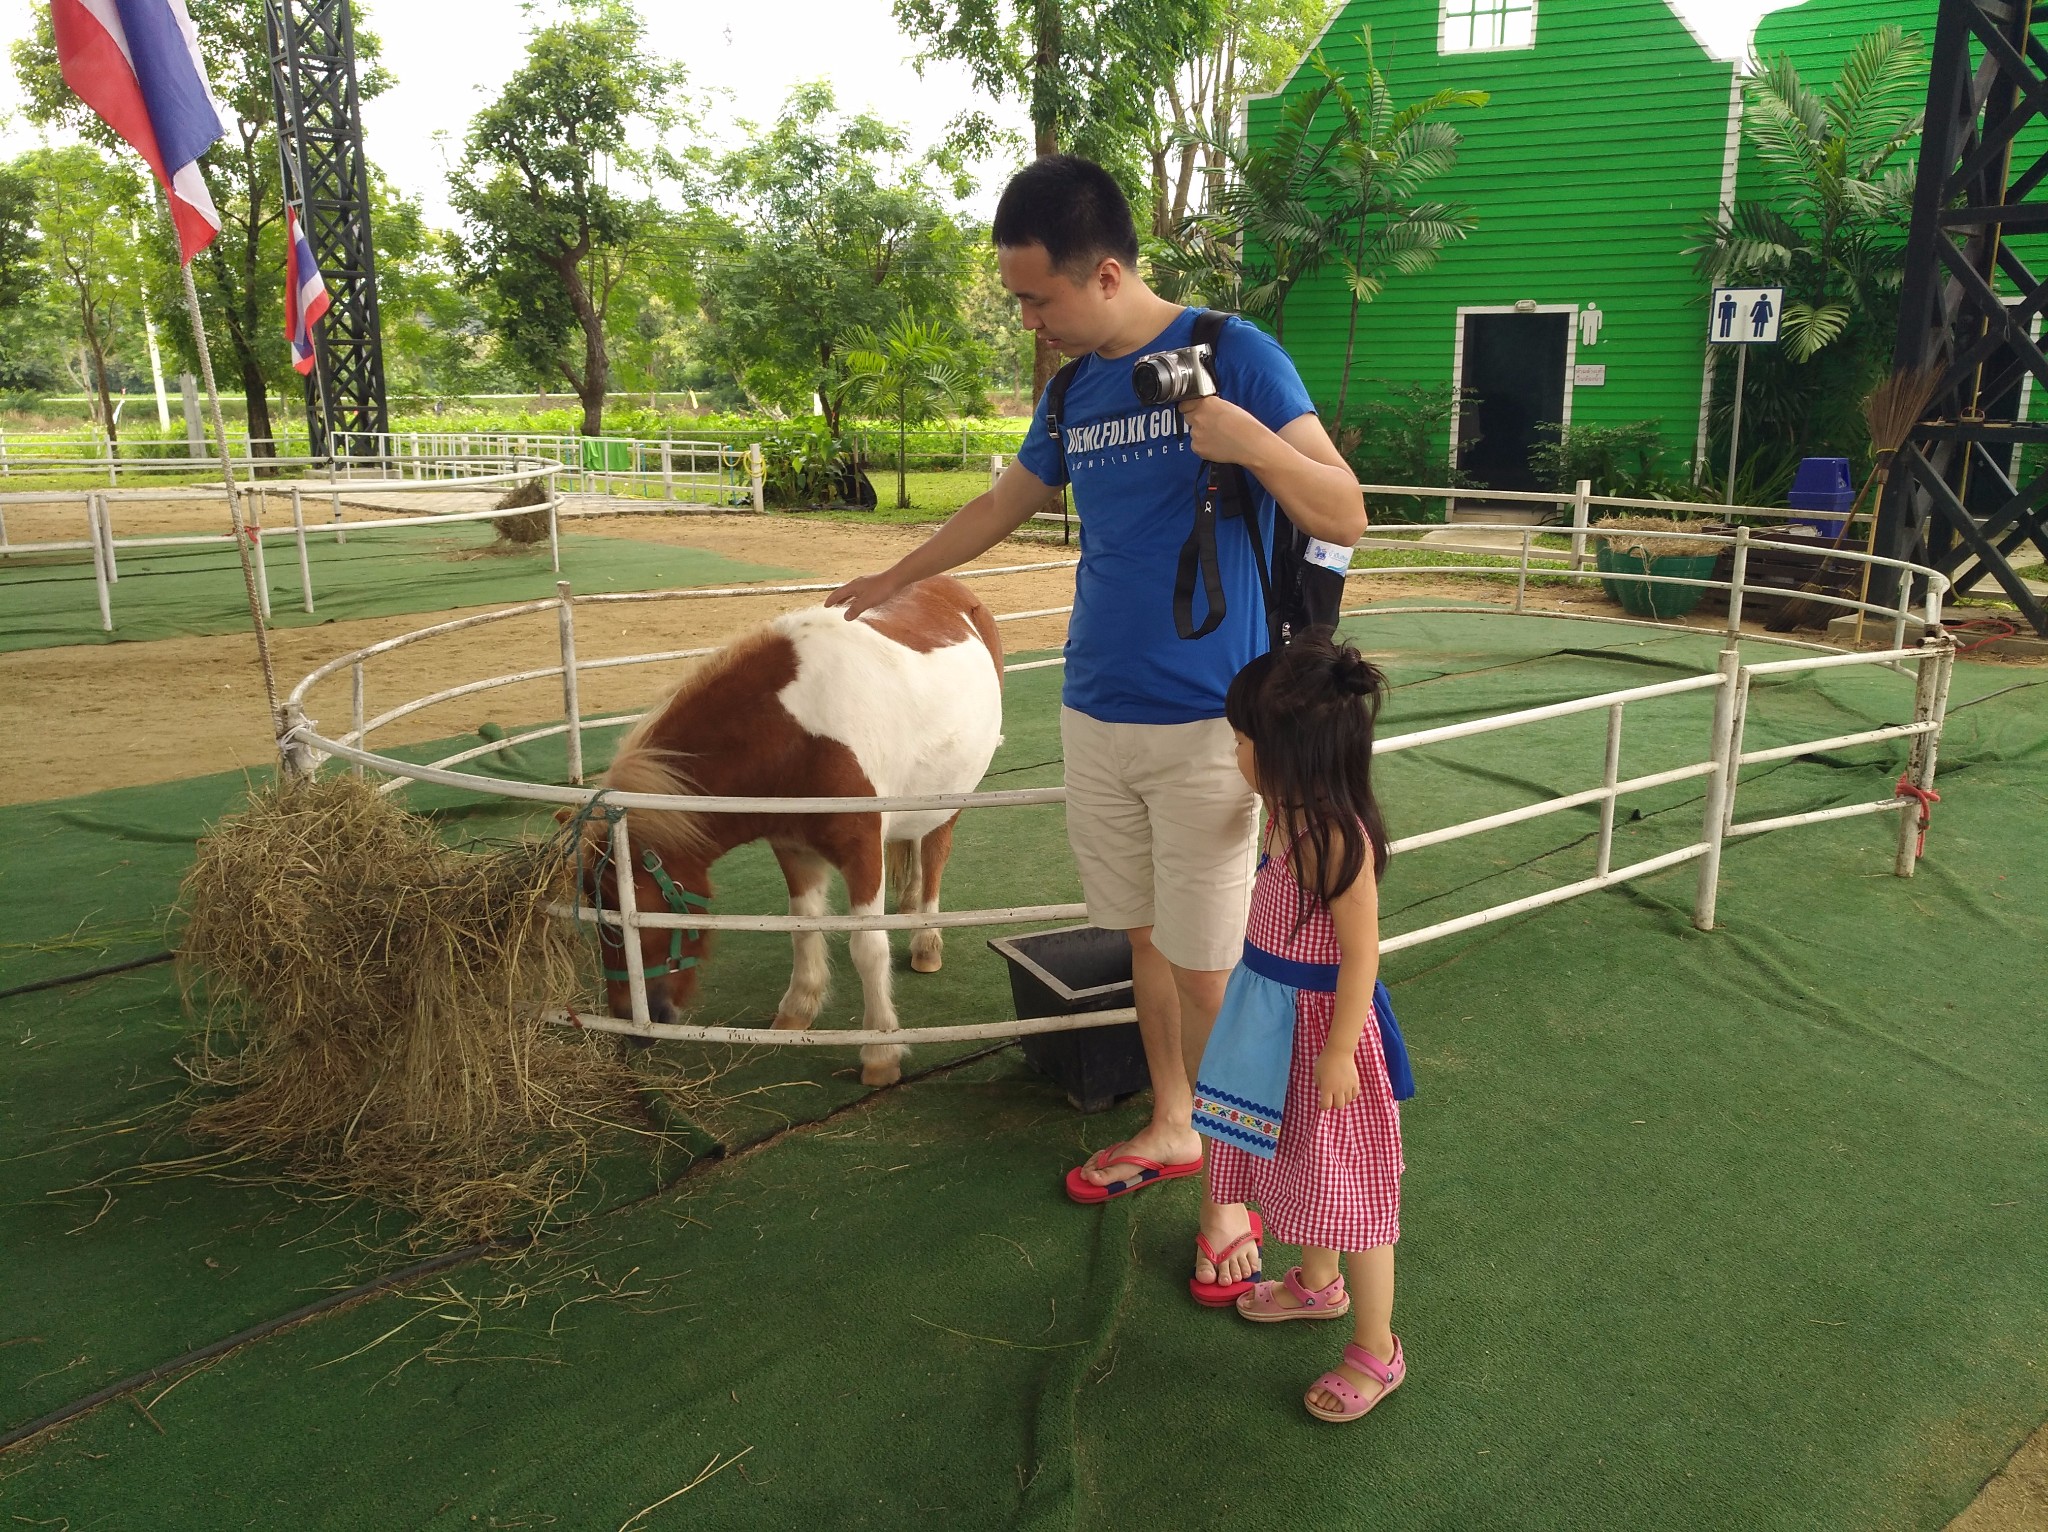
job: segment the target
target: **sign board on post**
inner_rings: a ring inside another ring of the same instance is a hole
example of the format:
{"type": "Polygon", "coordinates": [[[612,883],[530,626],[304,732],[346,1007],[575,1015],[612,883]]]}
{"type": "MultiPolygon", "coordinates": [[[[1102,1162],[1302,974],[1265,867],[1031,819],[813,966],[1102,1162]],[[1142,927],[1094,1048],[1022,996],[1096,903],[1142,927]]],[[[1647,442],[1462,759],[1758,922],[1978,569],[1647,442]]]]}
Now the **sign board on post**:
{"type": "Polygon", "coordinates": [[[1713,293],[1709,309],[1711,341],[1717,344],[1773,344],[1777,342],[1783,301],[1783,288],[1716,288],[1713,293]]]}
{"type": "MultiPolygon", "coordinates": [[[[1778,341],[1783,304],[1783,288],[1718,288],[1713,291],[1709,307],[1709,342],[1745,347],[1756,344],[1774,344],[1778,341]]],[[[1725,504],[1733,505],[1747,355],[1746,349],[1739,351],[1731,429],[1725,504]]]]}

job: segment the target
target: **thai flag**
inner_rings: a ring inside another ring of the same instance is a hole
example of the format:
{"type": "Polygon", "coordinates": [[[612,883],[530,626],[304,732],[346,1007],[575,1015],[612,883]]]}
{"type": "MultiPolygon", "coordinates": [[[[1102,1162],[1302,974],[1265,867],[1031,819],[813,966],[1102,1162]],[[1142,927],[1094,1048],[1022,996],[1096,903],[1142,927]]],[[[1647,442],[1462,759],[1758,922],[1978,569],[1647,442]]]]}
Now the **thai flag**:
{"type": "Polygon", "coordinates": [[[184,0],[50,0],[54,37],[64,79],[77,96],[140,154],[165,189],[180,240],[182,259],[186,264],[219,233],[220,220],[197,162],[201,154],[224,134],[221,109],[210,91],[194,28],[184,0]]]}
{"type": "Polygon", "coordinates": [[[295,210],[287,205],[286,334],[291,346],[293,367],[301,374],[310,373],[315,365],[315,354],[311,330],[330,308],[330,298],[295,210]]]}

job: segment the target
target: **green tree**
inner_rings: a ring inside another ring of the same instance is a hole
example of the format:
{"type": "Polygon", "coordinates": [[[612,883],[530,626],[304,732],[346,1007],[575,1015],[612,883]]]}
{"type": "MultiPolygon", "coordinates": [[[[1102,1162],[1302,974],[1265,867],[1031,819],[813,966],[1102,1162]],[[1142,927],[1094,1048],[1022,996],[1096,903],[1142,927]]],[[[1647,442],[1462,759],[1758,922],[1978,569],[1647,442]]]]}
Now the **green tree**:
{"type": "Polygon", "coordinates": [[[897,509],[908,509],[911,503],[907,492],[907,430],[961,406],[976,391],[960,339],[945,326],[902,312],[881,334],[866,328],[849,337],[843,394],[847,403],[894,420],[897,425],[897,509]]]}
{"type": "MultiPolygon", "coordinates": [[[[1768,196],[1742,201],[1699,229],[1693,247],[1701,277],[1716,285],[1774,285],[1786,288],[1779,345],[1750,358],[1744,439],[1783,458],[1827,452],[1864,456],[1868,444],[1859,403],[1888,371],[1911,207],[1913,158],[1907,151],[1921,130],[1927,63],[1918,37],[1886,25],[1861,38],[1826,92],[1807,86],[1785,56],[1754,71],[1744,81],[1743,131],[1768,176],[1768,196]]],[[[1733,399],[1729,380],[1717,378],[1716,411],[1724,422],[1733,399]]]]}
{"type": "Polygon", "coordinates": [[[584,433],[599,434],[611,370],[608,324],[621,283],[673,234],[673,221],[651,193],[654,182],[682,177],[682,162],[660,145],[663,136],[682,121],[682,67],[646,56],[642,21],[626,0],[572,0],[567,19],[539,28],[528,41],[525,61],[496,100],[472,120],[461,166],[451,179],[451,200],[471,228],[471,246],[463,271],[508,359],[538,384],[562,377],[582,402],[584,433]]]}
{"type": "Polygon", "coordinates": [[[1336,256],[1344,270],[1349,297],[1346,344],[1335,414],[1336,427],[1343,427],[1360,306],[1377,298],[1390,274],[1415,274],[1435,266],[1442,248],[1469,235],[1477,221],[1466,205],[1413,201],[1424,183],[1454,168],[1463,135],[1437,115],[1453,109],[1484,107],[1488,93],[1445,89],[1399,109],[1374,54],[1370,28],[1363,32],[1365,79],[1362,93],[1340,82],[1334,93],[1343,118],[1328,172],[1345,228],[1336,256]]]}
{"type": "Polygon", "coordinates": [[[1221,167],[1215,144],[1226,141],[1248,97],[1280,88],[1332,12],[1333,0],[1221,0],[1210,13],[1210,29],[1190,55],[1160,77],[1145,146],[1151,178],[1151,234],[1156,238],[1170,238],[1199,210],[1203,166],[1213,173],[1221,167]]]}
{"type": "Polygon", "coordinates": [[[46,276],[40,260],[36,224],[36,184],[33,176],[19,162],[0,166],[0,389],[32,388],[44,373],[37,354],[41,349],[42,297],[46,289],[46,276]]]}
{"type": "MultiPolygon", "coordinates": [[[[1098,161],[1115,174],[1135,202],[1143,202],[1148,186],[1147,144],[1159,136],[1159,86],[1177,67],[1201,50],[1213,33],[1223,0],[894,0],[898,26],[925,45],[919,62],[941,58],[965,64],[978,89],[995,99],[1019,99],[1029,103],[1035,155],[1073,152],[1098,161]]],[[[953,138],[957,147],[988,150],[997,136],[985,114],[969,113],[956,120],[953,138]]],[[[1057,350],[1040,342],[1035,352],[1034,395],[1062,363],[1057,350]]]]}
{"type": "MultiPolygon", "coordinates": [[[[230,387],[238,381],[246,403],[248,427],[259,454],[267,453],[272,429],[269,401],[273,389],[297,388],[280,319],[284,207],[262,0],[187,0],[213,90],[226,106],[232,130],[201,159],[202,170],[222,220],[221,233],[191,266],[213,355],[230,387]]],[[[133,155],[63,84],[46,7],[37,7],[35,35],[15,43],[12,57],[31,122],[73,128],[89,141],[128,157],[133,155]]],[[[141,220],[154,273],[149,282],[158,322],[186,369],[197,371],[197,354],[175,270],[177,251],[159,200],[155,215],[141,220]]],[[[389,87],[391,78],[376,62],[381,47],[373,31],[355,31],[359,96],[371,100],[389,87]]]]}
{"type": "Polygon", "coordinates": [[[140,316],[139,276],[130,228],[140,200],[136,173],[89,145],[31,151],[16,162],[36,186],[37,247],[46,282],[66,295],[83,357],[86,386],[97,394],[99,421],[112,447],[117,441],[117,428],[108,376],[110,358],[117,333],[140,316]]]}
{"type": "Polygon", "coordinates": [[[856,331],[882,331],[904,310],[951,323],[972,270],[965,235],[923,179],[927,163],[911,159],[903,132],[869,115],[839,117],[830,85],[815,83],[794,89],[776,123],[765,131],[749,128],[747,143],[720,160],[715,181],[727,213],[711,244],[702,284],[705,349],[756,403],[807,414],[814,394],[822,401],[829,430],[837,434],[847,345],[856,331]]]}

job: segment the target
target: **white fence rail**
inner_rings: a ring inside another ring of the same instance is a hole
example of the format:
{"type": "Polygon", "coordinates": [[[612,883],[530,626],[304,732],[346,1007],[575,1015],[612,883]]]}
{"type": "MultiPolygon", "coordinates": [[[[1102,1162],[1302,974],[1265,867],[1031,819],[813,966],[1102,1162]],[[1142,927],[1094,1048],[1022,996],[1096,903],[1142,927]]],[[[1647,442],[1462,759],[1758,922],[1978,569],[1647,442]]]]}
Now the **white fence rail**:
{"type": "MultiPolygon", "coordinates": [[[[1938,627],[1944,577],[1923,567],[1880,560],[1927,588],[1927,635],[1920,645],[1744,664],[1738,644],[1749,534],[1744,528],[1728,540],[1736,549],[1732,580],[1712,583],[1730,594],[1726,639],[1715,668],[1699,675],[1383,738],[1375,753],[1405,753],[1604,711],[1607,721],[1598,780],[1541,801],[1406,836],[1389,846],[1396,856],[1574,809],[1597,809],[1600,827],[1591,877],[1384,938],[1383,952],[1405,950],[1691,862],[1698,862],[1692,920],[1701,930],[1713,928],[1727,838],[1887,811],[1900,816],[1894,872],[1911,877],[1917,857],[1921,802],[1931,789],[1955,648],[1938,627]],[[1879,668],[1913,675],[1911,718],[1898,724],[1745,751],[1744,733],[1759,681],[1843,667],[1879,668]],[[1734,811],[1742,767],[1891,739],[1910,742],[1907,770],[1894,796],[1804,813],[1741,822],[1734,811]],[[1616,806],[1625,797],[1696,779],[1704,783],[1699,834],[1686,844],[1614,867],[1616,806]],[[1693,758],[1650,773],[1622,776],[1627,710],[1648,701],[1711,693],[1712,707],[1693,758]]],[[[770,593],[809,594],[830,586],[811,584],[574,597],[563,584],[556,598],[444,623],[339,657],[309,674],[289,696],[283,749],[302,771],[332,759],[385,776],[387,791],[417,780],[525,801],[582,806],[598,795],[582,785],[584,732],[631,723],[638,715],[581,717],[577,677],[596,669],[659,663],[713,652],[694,649],[592,660],[575,653],[575,613],[584,606],[624,600],[695,600],[770,593]],[[546,616],[555,619],[562,663],[468,682],[366,716],[367,664],[398,648],[477,625],[546,616]],[[372,731],[439,703],[498,687],[553,678],[562,681],[565,719],[420,765],[370,750],[372,731]],[[558,734],[568,736],[570,785],[522,783],[454,768],[480,756],[558,734]],[[351,678],[351,727],[337,735],[323,734],[305,711],[313,688],[346,672],[351,678]]],[[[636,963],[630,963],[631,1018],[561,1013],[554,1020],[598,1030],[705,1043],[835,1046],[976,1040],[1116,1024],[1133,1018],[1129,1010],[899,1031],[781,1032],[654,1022],[636,963]]],[[[560,915],[622,930],[629,950],[645,930],[842,931],[992,926],[1083,917],[1085,906],[1061,904],[909,915],[823,916],[568,910],[560,915]]],[[[653,809],[714,813],[1006,808],[1064,802],[1064,789],[1045,788],[888,799],[673,796],[606,792],[606,805],[627,811],[613,826],[623,864],[631,864],[631,811],[653,809]]],[[[1063,561],[961,572],[976,580],[1071,565],[1063,561]]],[[[1850,602],[1903,627],[1906,608],[1850,602]]],[[[1434,570],[1398,568],[1353,571],[1354,576],[1390,579],[1434,570]]],[[[998,616],[1001,623],[1057,615],[1065,608],[1038,608],[998,616]]],[[[1767,637],[1750,640],[1810,651],[1824,646],[1767,637]]],[[[1666,629],[1670,624],[1617,618],[1602,620],[1666,629]]]]}
{"type": "MultiPolygon", "coordinates": [[[[325,537],[344,545],[350,532],[458,524],[546,514],[552,568],[560,570],[559,533],[563,499],[553,483],[562,468],[543,459],[505,464],[478,462],[464,476],[425,480],[378,480],[376,494],[431,497],[452,491],[503,490],[538,477],[548,481],[545,501],[517,508],[407,514],[343,521],[343,496],[363,486],[335,479],[237,485],[255,570],[259,606],[264,620],[271,618],[273,593],[266,557],[267,545],[288,536],[295,548],[302,611],[316,611],[309,542],[325,537]],[[290,526],[266,525],[271,499],[276,498],[289,513],[290,526]],[[308,519],[308,506],[316,511],[324,500],[330,515],[326,522],[308,519]]],[[[87,492],[49,491],[0,494],[0,557],[85,551],[90,553],[102,632],[116,630],[111,594],[120,577],[119,554],[152,549],[233,547],[233,532],[119,536],[115,528],[116,513],[132,499],[119,491],[87,492]],[[78,509],[85,524],[82,538],[18,542],[7,539],[6,508],[35,506],[78,509]]],[[[151,490],[138,497],[153,506],[170,503],[220,504],[225,492],[217,488],[151,490]]]]}

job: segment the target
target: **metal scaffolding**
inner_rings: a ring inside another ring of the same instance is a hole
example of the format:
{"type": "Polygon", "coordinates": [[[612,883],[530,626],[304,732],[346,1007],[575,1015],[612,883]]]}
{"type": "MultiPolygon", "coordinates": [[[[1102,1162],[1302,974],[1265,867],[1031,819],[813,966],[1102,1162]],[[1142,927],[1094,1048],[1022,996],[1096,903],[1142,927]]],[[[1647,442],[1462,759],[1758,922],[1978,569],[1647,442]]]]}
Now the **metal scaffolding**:
{"type": "Polygon", "coordinates": [[[350,0],[265,0],[265,15],[286,197],[296,208],[330,296],[331,308],[315,332],[316,365],[307,378],[306,399],[314,455],[324,455],[335,433],[381,433],[389,429],[371,226],[369,170],[363,147],[350,0]]]}

